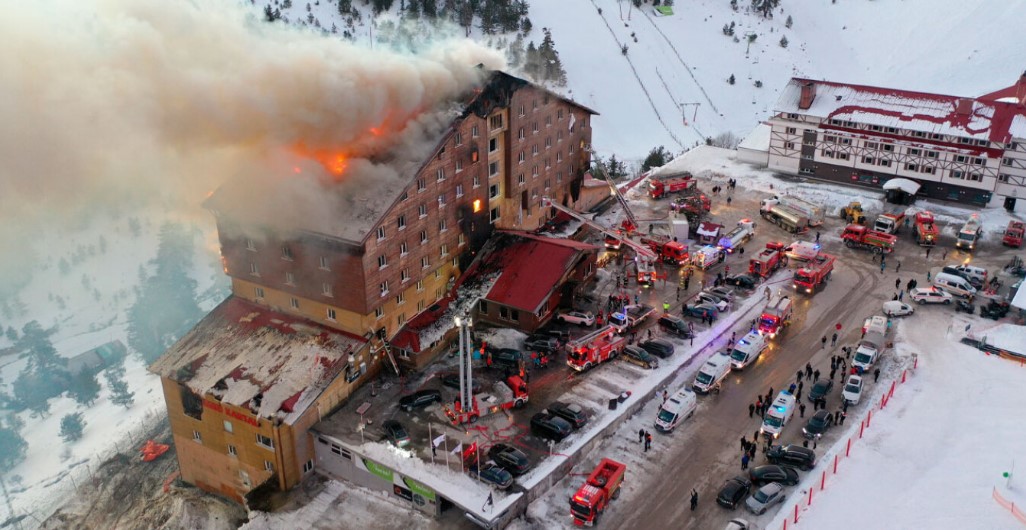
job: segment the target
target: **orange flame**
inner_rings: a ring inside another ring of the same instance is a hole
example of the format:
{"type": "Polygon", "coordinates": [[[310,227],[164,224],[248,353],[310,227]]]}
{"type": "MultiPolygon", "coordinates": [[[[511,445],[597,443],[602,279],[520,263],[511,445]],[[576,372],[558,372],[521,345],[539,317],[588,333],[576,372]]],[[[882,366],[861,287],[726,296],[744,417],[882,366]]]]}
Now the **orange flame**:
{"type": "MultiPolygon", "coordinates": [[[[300,157],[314,160],[321,164],[328,172],[336,176],[342,175],[348,166],[349,155],[345,152],[310,148],[302,144],[296,144],[289,149],[295,154],[300,157]]],[[[298,165],[293,168],[294,173],[298,174],[302,172],[298,165]]]]}

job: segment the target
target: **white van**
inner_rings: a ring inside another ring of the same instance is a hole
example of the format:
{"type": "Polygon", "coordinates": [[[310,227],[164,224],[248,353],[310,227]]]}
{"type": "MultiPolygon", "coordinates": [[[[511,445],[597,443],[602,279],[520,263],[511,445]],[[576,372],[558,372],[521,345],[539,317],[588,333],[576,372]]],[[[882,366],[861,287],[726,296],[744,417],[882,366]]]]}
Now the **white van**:
{"type": "Polygon", "coordinates": [[[974,296],[977,291],[965,278],[942,272],[937,274],[933,280],[934,286],[944,290],[955,296],[967,297],[974,296]]]}
{"type": "Polygon", "coordinates": [[[765,337],[756,331],[751,331],[739,340],[730,355],[732,368],[738,370],[742,369],[759,358],[768,346],[765,337]]]}
{"type": "Polygon", "coordinates": [[[719,352],[711,357],[702,367],[699,371],[691,388],[697,393],[705,394],[711,391],[719,391],[721,381],[726,377],[730,370],[731,360],[729,356],[724,352],[719,352]]]}
{"type": "Polygon", "coordinates": [[[656,429],[661,432],[671,432],[679,423],[688,418],[693,414],[697,407],[697,399],[695,393],[687,389],[681,389],[670,397],[664,402],[659,410],[655,424],[656,429]]]}
{"type": "Polygon", "coordinates": [[[772,434],[774,439],[778,438],[784,427],[793,415],[796,404],[795,396],[786,391],[781,391],[771,405],[765,414],[763,423],[760,429],[760,434],[772,434]]]}
{"type": "Polygon", "coordinates": [[[885,335],[887,331],[887,318],[881,315],[877,315],[866,318],[862,330],[863,335],[870,332],[880,333],[885,335]]]}

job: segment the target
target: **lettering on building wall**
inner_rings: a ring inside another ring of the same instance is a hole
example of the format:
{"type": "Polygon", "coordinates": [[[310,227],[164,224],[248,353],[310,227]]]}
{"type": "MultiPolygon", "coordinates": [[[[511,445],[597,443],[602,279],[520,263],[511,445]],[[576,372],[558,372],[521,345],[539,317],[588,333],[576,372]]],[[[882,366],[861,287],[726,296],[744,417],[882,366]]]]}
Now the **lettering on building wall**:
{"type": "Polygon", "coordinates": [[[255,427],[259,427],[259,423],[258,420],[247,415],[231,409],[226,409],[222,404],[204,399],[203,406],[216,412],[221,413],[238,420],[242,421],[255,427]]]}

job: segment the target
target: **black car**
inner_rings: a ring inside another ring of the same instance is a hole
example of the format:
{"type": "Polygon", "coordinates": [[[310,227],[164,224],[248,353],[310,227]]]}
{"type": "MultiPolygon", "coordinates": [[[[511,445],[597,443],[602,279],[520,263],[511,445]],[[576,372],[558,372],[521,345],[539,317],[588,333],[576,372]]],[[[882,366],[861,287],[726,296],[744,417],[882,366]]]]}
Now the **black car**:
{"type": "Polygon", "coordinates": [[[754,289],[759,283],[759,278],[748,274],[737,274],[739,275],[730,276],[725,279],[723,283],[745,289],[754,289]]]}
{"type": "MultiPolygon", "coordinates": [[[[441,374],[440,377],[441,383],[445,386],[453,388],[458,390],[460,387],[459,374],[454,372],[441,374]]],[[[476,394],[481,392],[482,388],[480,382],[475,379],[472,382],[472,393],[476,394]]]]}
{"type": "Polygon", "coordinates": [[[685,320],[677,316],[669,314],[664,314],[658,321],[659,326],[665,331],[672,334],[685,338],[690,338],[692,335],[691,328],[685,320]]]}
{"type": "Polygon", "coordinates": [[[551,413],[565,420],[571,424],[574,429],[578,429],[584,426],[588,420],[588,414],[578,405],[555,401],[550,404],[546,409],[551,413]]]}
{"type": "Polygon", "coordinates": [[[752,487],[752,483],[747,477],[741,476],[737,476],[727,480],[718,493],[716,500],[718,504],[726,508],[733,509],[748,495],[752,487]]]}
{"type": "Polygon", "coordinates": [[[519,368],[519,363],[523,356],[519,350],[503,348],[487,352],[491,357],[491,362],[490,366],[501,369],[509,369],[514,370],[519,368]]]}
{"type": "Polygon", "coordinates": [[[1002,301],[992,300],[986,305],[982,305],[979,312],[981,317],[990,318],[996,321],[997,320],[1006,316],[1010,309],[1010,303],[1002,301]]]}
{"type": "Polygon", "coordinates": [[[816,456],[813,450],[797,445],[791,444],[786,445],[775,445],[770,447],[766,454],[767,459],[774,464],[783,464],[795,467],[804,470],[808,470],[815,466],[816,460],[816,456]]]}
{"type": "Polygon", "coordinates": [[[648,352],[661,358],[667,358],[673,355],[675,348],[671,342],[659,339],[654,339],[642,342],[638,345],[648,352]]]}
{"type": "Polygon", "coordinates": [[[401,397],[399,401],[399,407],[407,412],[411,412],[415,409],[423,408],[437,402],[441,402],[442,398],[440,390],[434,389],[424,389],[405,396],[401,397]]]}
{"type": "Polygon", "coordinates": [[[387,440],[395,446],[400,448],[404,448],[410,445],[410,438],[406,429],[401,423],[395,420],[387,420],[382,424],[387,440]]]}
{"type": "Polygon", "coordinates": [[[829,379],[818,379],[811,388],[807,396],[809,400],[813,402],[826,397],[832,389],[833,385],[833,381],[829,379]]]}
{"type": "Polygon", "coordinates": [[[623,360],[647,369],[653,369],[658,367],[658,359],[657,359],[645,350],[635,345],[627,345],[623,351],[623,360]]]}
{"type": "Polygon", "coordinates": [[[535,334],[528,337],[524,342],[524,348],[530,351],[551,353],[555,352],[560,348],[560,344],[559,340],[552,336],[548,335],[535,334]]]}
{"type": "Polygon", "coordinates": [[[525,453],[510,445],[501,443],[495,443],[489,450],[488,455],[495,463],[515,475],[521,475],[527,471],[530,467],[530,463],[528,458],[525,453]]]}
{"type": "Polygon", "coordinates": [[[806,425],[802,430],[804,437],[808,439],[818,438],[821,437],[830,425],[829,417],[831,414],[825,410],[819,410],[808,420],[806,425]]]}
{"type": "Polygon", "coordinates": [[[773,482],[788,486],[796,485],[799,481],[799,474],[793,467],[769,464],[756,467],[749,471],[749,477],[754,486],[759,486],[773,482]]]}
{"type": "Polygon", "coordinates": [[[571,434],[572,430],[570,423],[563,419],[550,413],[540,412],[533,416],[530,423],[531,432],[541,438],[557,442],[561,441],[571,434]]]}

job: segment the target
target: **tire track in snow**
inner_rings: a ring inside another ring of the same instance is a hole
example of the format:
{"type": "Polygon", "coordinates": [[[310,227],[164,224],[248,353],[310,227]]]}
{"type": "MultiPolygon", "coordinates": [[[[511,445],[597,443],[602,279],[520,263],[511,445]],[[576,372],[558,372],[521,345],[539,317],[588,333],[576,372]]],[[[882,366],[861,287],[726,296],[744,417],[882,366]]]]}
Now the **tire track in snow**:
{"type": "Polygon", "coordinates": [[[657,67],[656,73],[668,95],[681,111],[682,118],[685,122],[686,127],[690,126],[701,138],[705,138],[705,135],[694,125],[694,119],[690,125],[686,124],[686,119],[684,116],[684,111],[681,105],[681,102],[677,101],[668,85],[657,67]]]}
{"type": "Polygon", "coordinates": [[[661,29],[652,19],[650,15],[645,10],[641,10],[645,17],[655,30],[660,34],[670,47],[680,63],[691,77],[714,112],[718,115],[721,114],[704,88],[694,75],[690,67],[686,64],[678,50],[661,29]]]}
{"type": "MultiPolygon", "coordinates": [[[[683,149],[684,145],[680,139],[675,135],[661,115],[649,92],[646,87],[629,56],[623,55],[627,61],[640,87],[644,93],[650,105],[658,120],[669,135],[678,146],[683,149]]],[[[600,9],[595,2],[595,0],[590,0],[597,13],[609,31],[611,36],[618,46],[618,49],[622,50],[624,45],[617,38],[603,13],[599,12],[600,9]]]]}

